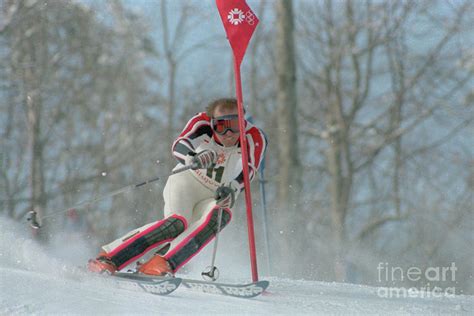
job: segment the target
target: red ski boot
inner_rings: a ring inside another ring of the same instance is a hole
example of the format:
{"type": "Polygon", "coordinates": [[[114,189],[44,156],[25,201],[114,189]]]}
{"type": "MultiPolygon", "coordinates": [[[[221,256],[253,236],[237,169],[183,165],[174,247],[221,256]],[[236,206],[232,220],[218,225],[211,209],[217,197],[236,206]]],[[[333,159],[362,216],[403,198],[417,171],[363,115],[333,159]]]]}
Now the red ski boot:
{"type": "Polygon", "coordinates": [[[155,255],[149,260],[143,264],[139,266],[138,271],[144,274],[160,276],[174,275],[171,267],[168,261],[164,258],[158,255],[155,255]]]}
{"type": "Polygon", "coordinates": [[[101,252],[97,258],[95,259],[90,259],[88,263],[88,269],[89,271],[102,274],[102,273],[113,274],[117,271],[117,267],[116,266],[107,255],[105,252],[101,252]]]}

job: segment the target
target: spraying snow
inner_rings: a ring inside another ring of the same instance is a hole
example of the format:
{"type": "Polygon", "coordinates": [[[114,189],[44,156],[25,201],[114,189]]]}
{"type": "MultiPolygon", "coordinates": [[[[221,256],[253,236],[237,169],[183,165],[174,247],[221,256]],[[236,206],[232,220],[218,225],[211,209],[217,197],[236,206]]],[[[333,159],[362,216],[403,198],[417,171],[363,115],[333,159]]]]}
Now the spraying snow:
{"type": "MultiPolygon", "coordinates": [[[[0,277],[1,283],[0,314],[6,315],[17,314],[78,314],[82,315],[99,314],[148,314],[173,315],[179,314],[254,315],[278,314],[282,315],[321,314],[385,314],[473,313],[474,309],[474,297],[465,295],[436,297],[384,297],[380,288],[345,284],[274,278],[267,278],[270,282],[269,293],[254,299],[247,300],[208,294],[196,293],[181,287],[170,295],[165,297],[111,287],[105,278],[93,276],[70,262],[80,258],[85,264],[91,250],[85,244],[75,243],[67,252],[54,244],[46,249],[25,236],[29,236],[28,228],[2,218],[0,225],[0,277]]],[[[240,282],[250,281],[239,276],[225,281],[240,282]]],[[[198,277],[192,272],[188,272],[193,277],[198,277]]]]}

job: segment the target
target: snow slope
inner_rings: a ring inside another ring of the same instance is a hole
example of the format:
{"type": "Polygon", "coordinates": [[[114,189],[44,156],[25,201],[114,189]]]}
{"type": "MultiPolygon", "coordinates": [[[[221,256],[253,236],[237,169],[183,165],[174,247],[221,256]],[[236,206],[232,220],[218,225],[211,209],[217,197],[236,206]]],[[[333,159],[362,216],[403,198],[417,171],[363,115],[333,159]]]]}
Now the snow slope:
{"type": "Polygon", "coordinates": [[[63,273],[58,275],[0,267],[1,283],[0,315],[21,314],[80,314],[84,315],[115,314],[148,314],[171,315],[181,314],[194,315],[208,315],[212,314],[223,315],[233,314],[246,315],[258,315],[279,314],[283,315],[348,314],[435,314],[467,313],[474,311],[472,297],[462,296],[451,298],[425,299],[386,299],[378,297],[376,288],[343,284],[274,279],[270,279],[271,283],[270,294],[253,299],[242,299],[199,293],[182,288],[165,297],[119,289],[110,288],[104,280],[92,279],[83,272],[63,273]]]}
{"type": "MultiPolygon", "coordinates": [[[[379,296],[378,288],[357,285],[270,278],[269,293],[254,299],[241,299],[194,292],[184,288],[180,288],[170,295],[165,297],[110,287],[105,279],[94,277],[66,262],[53,258],[46,251],[27,238],[28,232],[2,219],[0,226],[0,315],[48,315],[52,314],[105,315],[115,314],[202,315],[259,315],[278,314],[282,315],[373,314],[474,314],[474,296],[463,296],[432,298],[384,298],[379,296]]],[[[244,279],[230,280],[224,281],[249,281],[244,279]]]]}

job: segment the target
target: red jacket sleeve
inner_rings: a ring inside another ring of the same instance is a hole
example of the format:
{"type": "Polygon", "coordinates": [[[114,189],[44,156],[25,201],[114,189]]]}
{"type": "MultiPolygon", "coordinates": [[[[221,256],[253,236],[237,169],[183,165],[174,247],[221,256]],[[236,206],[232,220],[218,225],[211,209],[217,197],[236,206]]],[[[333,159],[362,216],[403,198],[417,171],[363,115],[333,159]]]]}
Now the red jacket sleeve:
{"type": "Polygon", "coordinates": [[[180,163],[184,163],[184,160],[187,155],[191,155],[195,153],[195,149],[192,140],[204,134],[212,135],[212,132],[210,124],[210,119],[206,113],[202,112],[197,114],[188,121],[183,130],[175,141],[172,146],[172,154],[180,163]]]}

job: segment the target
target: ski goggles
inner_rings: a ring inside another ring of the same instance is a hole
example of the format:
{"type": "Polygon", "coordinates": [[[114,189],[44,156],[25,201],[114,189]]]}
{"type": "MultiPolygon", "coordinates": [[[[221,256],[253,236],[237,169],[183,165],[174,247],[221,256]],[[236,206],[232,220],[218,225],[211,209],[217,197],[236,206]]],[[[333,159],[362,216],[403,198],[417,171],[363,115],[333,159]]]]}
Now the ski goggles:
{"type": "Polygon", "coordinates": [[[212,128],[217,134],[222,135],[223,135],[229,130],[235,133],[239,133],[239,125],[238,116],[237,114],[233,114],[231,115],[226,115],[214,118],[211,119],[211,124],[212,128]]]}

